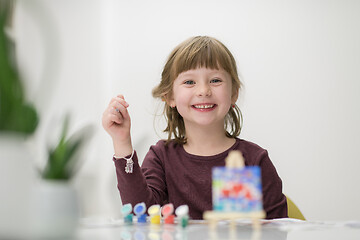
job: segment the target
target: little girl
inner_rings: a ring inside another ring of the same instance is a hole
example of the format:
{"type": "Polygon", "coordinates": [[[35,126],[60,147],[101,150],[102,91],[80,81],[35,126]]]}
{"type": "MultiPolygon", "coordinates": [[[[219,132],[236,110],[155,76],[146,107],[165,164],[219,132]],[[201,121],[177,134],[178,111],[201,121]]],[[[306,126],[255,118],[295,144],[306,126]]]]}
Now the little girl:
{"type": "Polygon", "coordinates": [[[203,211],[212,210],[212,168],[216,166],[224,166],[226,157],[231,150],[240,150],[244,157],[246,166],[256,165],[261,166],[263,194],[263,205],[268,219],[287,217],[287,207],[286,198],[282,192],[282,183],[268,155],[267,151],[255,144],[237,137],[240,133],[242,120],[240,110],[236,104],[241,86],[234,58],[228,49],[220,42],[213,38],[205,36],[197,36],[186,40],[175,48],[170,55],[163,70],[160,84],[153,89],[153,96],[162,99],[165,103],[164,112],[167,119],[167,128],[163,131],[168,133],[168,139],[158,141],[156,145],[151,146],[140,168],[131,140],[130,129],[131,122],[127,109],[129,105],[121,94],[113,98],[104,113],[102,121],[103,127],[112,137],[115,153],[113,159],[115,163],[119,190],[123,204],[145,202],[147,205],[173,203],[175,207],[185,204],[189,206],[191,219],[202,219],[203,211]]]}

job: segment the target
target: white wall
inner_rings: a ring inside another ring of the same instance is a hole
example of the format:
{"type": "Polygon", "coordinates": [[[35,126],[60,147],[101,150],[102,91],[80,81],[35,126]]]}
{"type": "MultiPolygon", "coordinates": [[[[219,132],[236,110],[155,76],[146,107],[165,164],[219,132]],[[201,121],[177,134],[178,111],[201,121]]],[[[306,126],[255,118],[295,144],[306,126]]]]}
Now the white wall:
{"type": "MultiPolygon", "coordinates": [[[[145,154],[149,146],[159,139],[154,130],[154,115],[159,104],[151,98],[151,90],[159,81],[162,68],[168,55],[175,45],[193,35],[211,35],[225,43],[235,56],[245,88],[239,101],[244,117],[244,126],[241,137],[255,142],[267,149],[283,181],[285,193],[293,198],[309,220],[359,220],[360,212],[360,194],[355,184],[360,182],[360,177],[356,170],[360,168],[359,154],[360,116],[360,44],[360,2],[355,0],[275,1],[260,0],[252,1],[223,0],[171,1],[61,0],[48,1],[37,0],[38,10],[45,12],[48,24],[54,26],[47,33],[52,35],[53,66],[52,77],[58,81],[48,107],[43,106],[43,123],[37,137],[38,142],[44,141],[54,122],[67,110],[71,110],[74,124],[78,127],[83,123],[92,122],[98,130],[91,143],[85,164],[75,182],[82,196],[84,216],[118,216],[120,202],[116,187],[115,174],[111,160],[112,150],[111,141],[101,128],[100,121],[102,112],[112,96],[122,92],[130,104],[130,111],[133,123],[133,141],[141,157],[145,154]]],[[[19,57],[31,89],[35,89],[36,76],[41,74],[46,56],[36,22],[29,12],[29,5],[22,1],[19,7],[17,18],[19,57]]],[[[161,127],[156,130],[161,136],[161,127]]]]}

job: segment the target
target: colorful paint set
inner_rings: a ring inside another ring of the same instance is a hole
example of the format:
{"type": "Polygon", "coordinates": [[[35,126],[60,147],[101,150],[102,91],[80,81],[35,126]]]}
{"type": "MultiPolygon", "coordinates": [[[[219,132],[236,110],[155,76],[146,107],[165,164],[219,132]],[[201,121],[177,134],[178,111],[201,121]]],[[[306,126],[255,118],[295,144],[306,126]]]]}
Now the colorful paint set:
{"type": "Polygon", "coordinates": [[[177,221],[180,226],[185,227],[188,225],[189,213],[189,209],[187,205],[182,205],[177,208],[174,213],[174,207],[172,203],[167,204],[161,207],[160,205],[154,205],[150,206],[147,210],[149,217],[147,217],[146,210],[146,206],[144,202],[136,204],[133,209],[131,203],[129,203],[122,206],[121,212],[124,219],[124,223],[128,224],[132,224],[134,215],[131,213],[134,212],[138,223],[145,223],[149,220],[150,224],[161,224],[162,222],[165,224],[175,224],[175,213],[177,216],[177,221]],[[163,218],[163,221],[160,220],[163,218]]]}

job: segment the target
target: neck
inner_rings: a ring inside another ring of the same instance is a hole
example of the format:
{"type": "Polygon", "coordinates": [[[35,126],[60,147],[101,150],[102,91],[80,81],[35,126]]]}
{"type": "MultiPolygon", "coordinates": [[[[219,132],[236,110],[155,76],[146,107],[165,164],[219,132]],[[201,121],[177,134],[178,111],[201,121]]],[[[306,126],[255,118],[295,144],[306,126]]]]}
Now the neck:
{"type": "Polygon", "coordinates": [[[209,156],[218,154],[223,152],[230,148],[234,144],[236,140],[234,138],[230,138],[226,136],[223,127],[219,128],[209,127],[208,128],[204,127],[204,128],[198,127],[192,128],[188,125],[186,128],[187,143],[183,145],[185,150],[186,151],[191,154],[203,156],[209,156]]]}

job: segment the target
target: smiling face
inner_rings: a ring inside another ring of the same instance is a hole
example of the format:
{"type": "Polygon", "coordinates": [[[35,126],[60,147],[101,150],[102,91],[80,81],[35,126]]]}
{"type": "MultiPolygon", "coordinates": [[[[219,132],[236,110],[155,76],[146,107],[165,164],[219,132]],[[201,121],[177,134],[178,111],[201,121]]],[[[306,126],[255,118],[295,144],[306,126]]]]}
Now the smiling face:
{"type": "Polygon", "coordinates": [[[164,107],[164,113],[167,123],[167,125],[164,131],[168,133],[168,143],[173,137],[177,142],[183,144],[187,143],[187,138],[185,128],[185,121],[187,121],[187,128],[191,122],[197,122],[203,125],[213,123],[212,115],[217,115],[218,123],[220,118],[227,136],[231,137],[235,137],[240,134],[242,118],[240,110],[236,105],[233,109],[230,104],[235,102],[242,84],[238,76],[235,59],[225,45],[216,39],[208,36],[196,36],[188,39],[181,43],[170,53],[163,70],[160,84],[154,88],[152,93],[155,98],[160,98],[167,103],[164,107]],[[202,86],[207,86],[211,93],[201,97],[195,92],[202,86]],[[191,75],[189,81],[180,82],[180,78],[184,77],[186,74],[191,75]],[[217,92],[221,89],[225,89],[229,90],[220,94],[217,92]],[[209,74],[213,71],[220,73],[218,76],[209,74]],[[219,100],[221,95],[227,96],[226,100],[219,100]],[[224,123],[224,112],[227,112],[224,123]],[[220,79],[210,79],[217,76],[220,79]],[[227,85],[226,89],[223,85],[227,85]],[[227,111],[223,110],[227,107],[227,111]]]}
{"type": "Polygon", "coordinates": [[[211,69],[202,67],[202,68],[193,69],[180,73],[173,83],[173,88],[172,95],[168,102],[171,107],[175,107],[184,120],[185,126],[189,126],[191,124],[193,126],[200,127],[205,126],[218,127],[223,130],[225,117],[232,105],[236,102],[238,95],[238,90],[233,91],[231,76],[223,69],[211,69]]]}

